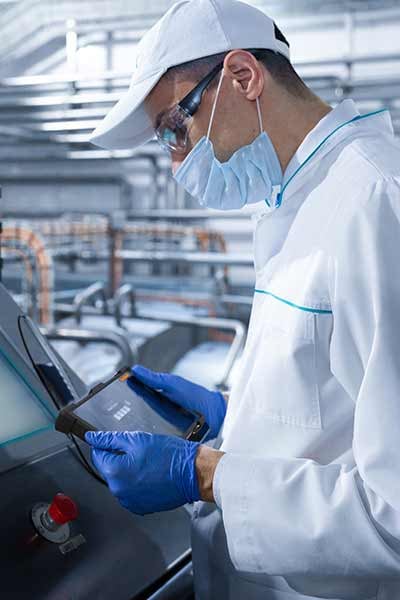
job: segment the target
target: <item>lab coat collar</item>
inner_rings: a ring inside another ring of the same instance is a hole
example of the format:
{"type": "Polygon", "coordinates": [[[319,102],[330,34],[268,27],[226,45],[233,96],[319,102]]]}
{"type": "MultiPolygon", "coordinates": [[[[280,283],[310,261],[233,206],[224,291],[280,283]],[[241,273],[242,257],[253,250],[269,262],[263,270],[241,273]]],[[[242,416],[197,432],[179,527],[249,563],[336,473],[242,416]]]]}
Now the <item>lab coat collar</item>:
{"type": "Polygon", "coordinates": [[[353,100],[348,99],[344,100],[321,119],[305,137],[289,162],[284,173],[283,186],[298,168],[302,164],[306,161],[309,156],[329,134],[341,125],[351,120],[360,114],[355,105],[353,100]]]}
{"type": "Polygon", "coordinates": [[[360,125],[364,130],[375,129],[379,132],[393,134],[393,128],[388,111],[377,111],[361,116],[352,99],[344,100],[320,120],[317,124],[306,136],[291,159],[284,173],[280,202],[285,203],[290,195],[296,191],[307,170],[307,164],[319,160],[343,139],[354,132],[354,128],[345,126],[350,123],[360,125]]]}

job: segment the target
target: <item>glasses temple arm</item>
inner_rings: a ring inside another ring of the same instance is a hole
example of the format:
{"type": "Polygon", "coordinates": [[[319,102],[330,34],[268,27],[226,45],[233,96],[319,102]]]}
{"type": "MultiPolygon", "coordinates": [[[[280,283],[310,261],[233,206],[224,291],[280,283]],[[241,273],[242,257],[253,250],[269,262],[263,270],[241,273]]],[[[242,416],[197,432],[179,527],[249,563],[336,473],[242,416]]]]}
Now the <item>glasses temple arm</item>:
{"type": "Polygon", "coordinates": [[[206,88],[217,73],[221,70],[223,66],[223,61],[213,68],[207,76],[192,90],[179,102],[178,106],[188,114],[188,116],[192,116],[197,110],[199,106],[204,92],[206,88]]]}
{"type": "MultiPolygon", "coordinates": [[[[192,90],[179,102],[178,106],[188,114],[188,116],[192,116],[197,110],[200,104],[204,91],[211,81],[223,67],[223,60],[220,63],[216,65],[204,79],[200,81],[198,85],[192,90]]],[[[262,49],[247,49],[258,59],[262,54],[262,49]]]]}

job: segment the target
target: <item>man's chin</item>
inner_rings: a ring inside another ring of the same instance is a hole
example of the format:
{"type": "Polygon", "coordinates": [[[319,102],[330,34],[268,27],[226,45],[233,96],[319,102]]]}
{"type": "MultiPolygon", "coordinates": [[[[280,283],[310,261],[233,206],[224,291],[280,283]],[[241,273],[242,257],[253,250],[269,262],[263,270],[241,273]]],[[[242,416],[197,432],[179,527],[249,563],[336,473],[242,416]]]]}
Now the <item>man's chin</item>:
{"type": "Polygon", "coordinates": [[[172,161],[172,175],[176,175],[175,174],[180,165],[182,161],[172,161]]]}

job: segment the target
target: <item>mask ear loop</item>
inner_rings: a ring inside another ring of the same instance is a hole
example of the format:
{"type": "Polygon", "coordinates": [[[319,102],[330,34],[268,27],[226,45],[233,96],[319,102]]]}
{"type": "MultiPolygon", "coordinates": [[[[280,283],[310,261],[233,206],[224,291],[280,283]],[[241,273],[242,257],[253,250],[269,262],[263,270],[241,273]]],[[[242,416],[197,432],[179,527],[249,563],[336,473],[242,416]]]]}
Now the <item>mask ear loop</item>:
{"type": "MultiPolygon", "coordinates": [[[[272,185],[271,205],[267,198],[264,200],[269,207],[274,206],[279,206],[281,202],[281,185],[272,185]]],[[[257,96],[256,101],[257,109],[260,128],[260,135],[264,131],[263,127],[262,118],[259,102],[259,98],[257,96]]]]}
{"type": "Polygon", "coordinates": [[[263,125],[261,112],[259,103],[259,99],[257,96],[256,101],[256,103],[258,115],[260,129],[260,133],[262,133],[264,130],[263,125]]]}
{"type": "Polygon", "coordinates": [[[217,101],[221,86],[224,73],[222,69],[221,74],[221,75],[219,80],[215,98],[214,101],[211,114],[208,128],[206,138],[209,139],[211,128],[213,122],[216,106],[217,101]]]}

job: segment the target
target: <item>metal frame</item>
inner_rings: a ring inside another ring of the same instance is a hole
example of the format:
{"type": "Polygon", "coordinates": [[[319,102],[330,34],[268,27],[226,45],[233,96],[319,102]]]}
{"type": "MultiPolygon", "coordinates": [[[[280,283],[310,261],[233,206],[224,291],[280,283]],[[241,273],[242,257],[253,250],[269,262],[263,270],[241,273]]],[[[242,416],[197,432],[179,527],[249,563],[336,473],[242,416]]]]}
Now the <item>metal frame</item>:
{"type": "Polygon", "coordinates": [[[122,306],[124,301],[128,299],[130,303],[130,316],[131,318],[136,316],[135,295],[132,284],[125,284],[118,288],[115,293],[113,298],[114,308],[114,314],[116,322],[119,327],[123,327],[122,322],[123,315],[122,314],[122,306]]]}
{"type": "MultiPolygon", "coordinates": [[[[223,389],[227,386],[227,382],[233,367],[244,345],[247,329],[240,320],[218,317],[182,316],[175,315],[174,317],[157,315],[141,312],[136,312],[135,319],[157,321],[163,321],[175,325],[186,325],[205,329],[224,330],[234,332],[234,337],[224,364],[223,373],[217,385],[218,388],[223,389]]],[[[55,303],[55,309],[66,314],[75,314],[76,306],[64,303],[55,303]]],[[[81,306],[81,314],[99,315],[103,313],[94,307],[89,307],[81,306]]],[[[121,322],[123,326],[123,319],[129,319],[129,317],[122,317],[121,322]]],[[[115,313],[109,312],[107,314],[115,317],[115,313]]]]}
{"type": "Polygon", "coordinates": [[[104,284],[101,282],[95,282],[90,286],[76,295],[74,299],[73,304],[74,309],[73,313],[78,324],[80,324],[81,320],[82,310],[83,306],[94,300],[96,297],[100,296],[102,303],[102,314],[105,315],[107,314],[107,298],[104,284]]]}
{"type": "Polygon", "coordinates": [[[115,370],[135,364],[137,361],[137,356],[124,336],[113,331],[103,330],[84,329],[80,328],[78,329],[63,327],[55,327],[49,328],[41,327],[40,331],[48,340],[65,341],[74,341],[82,343],[107,343],[116,347],[120,350],[121,357],[115,370]]]}

